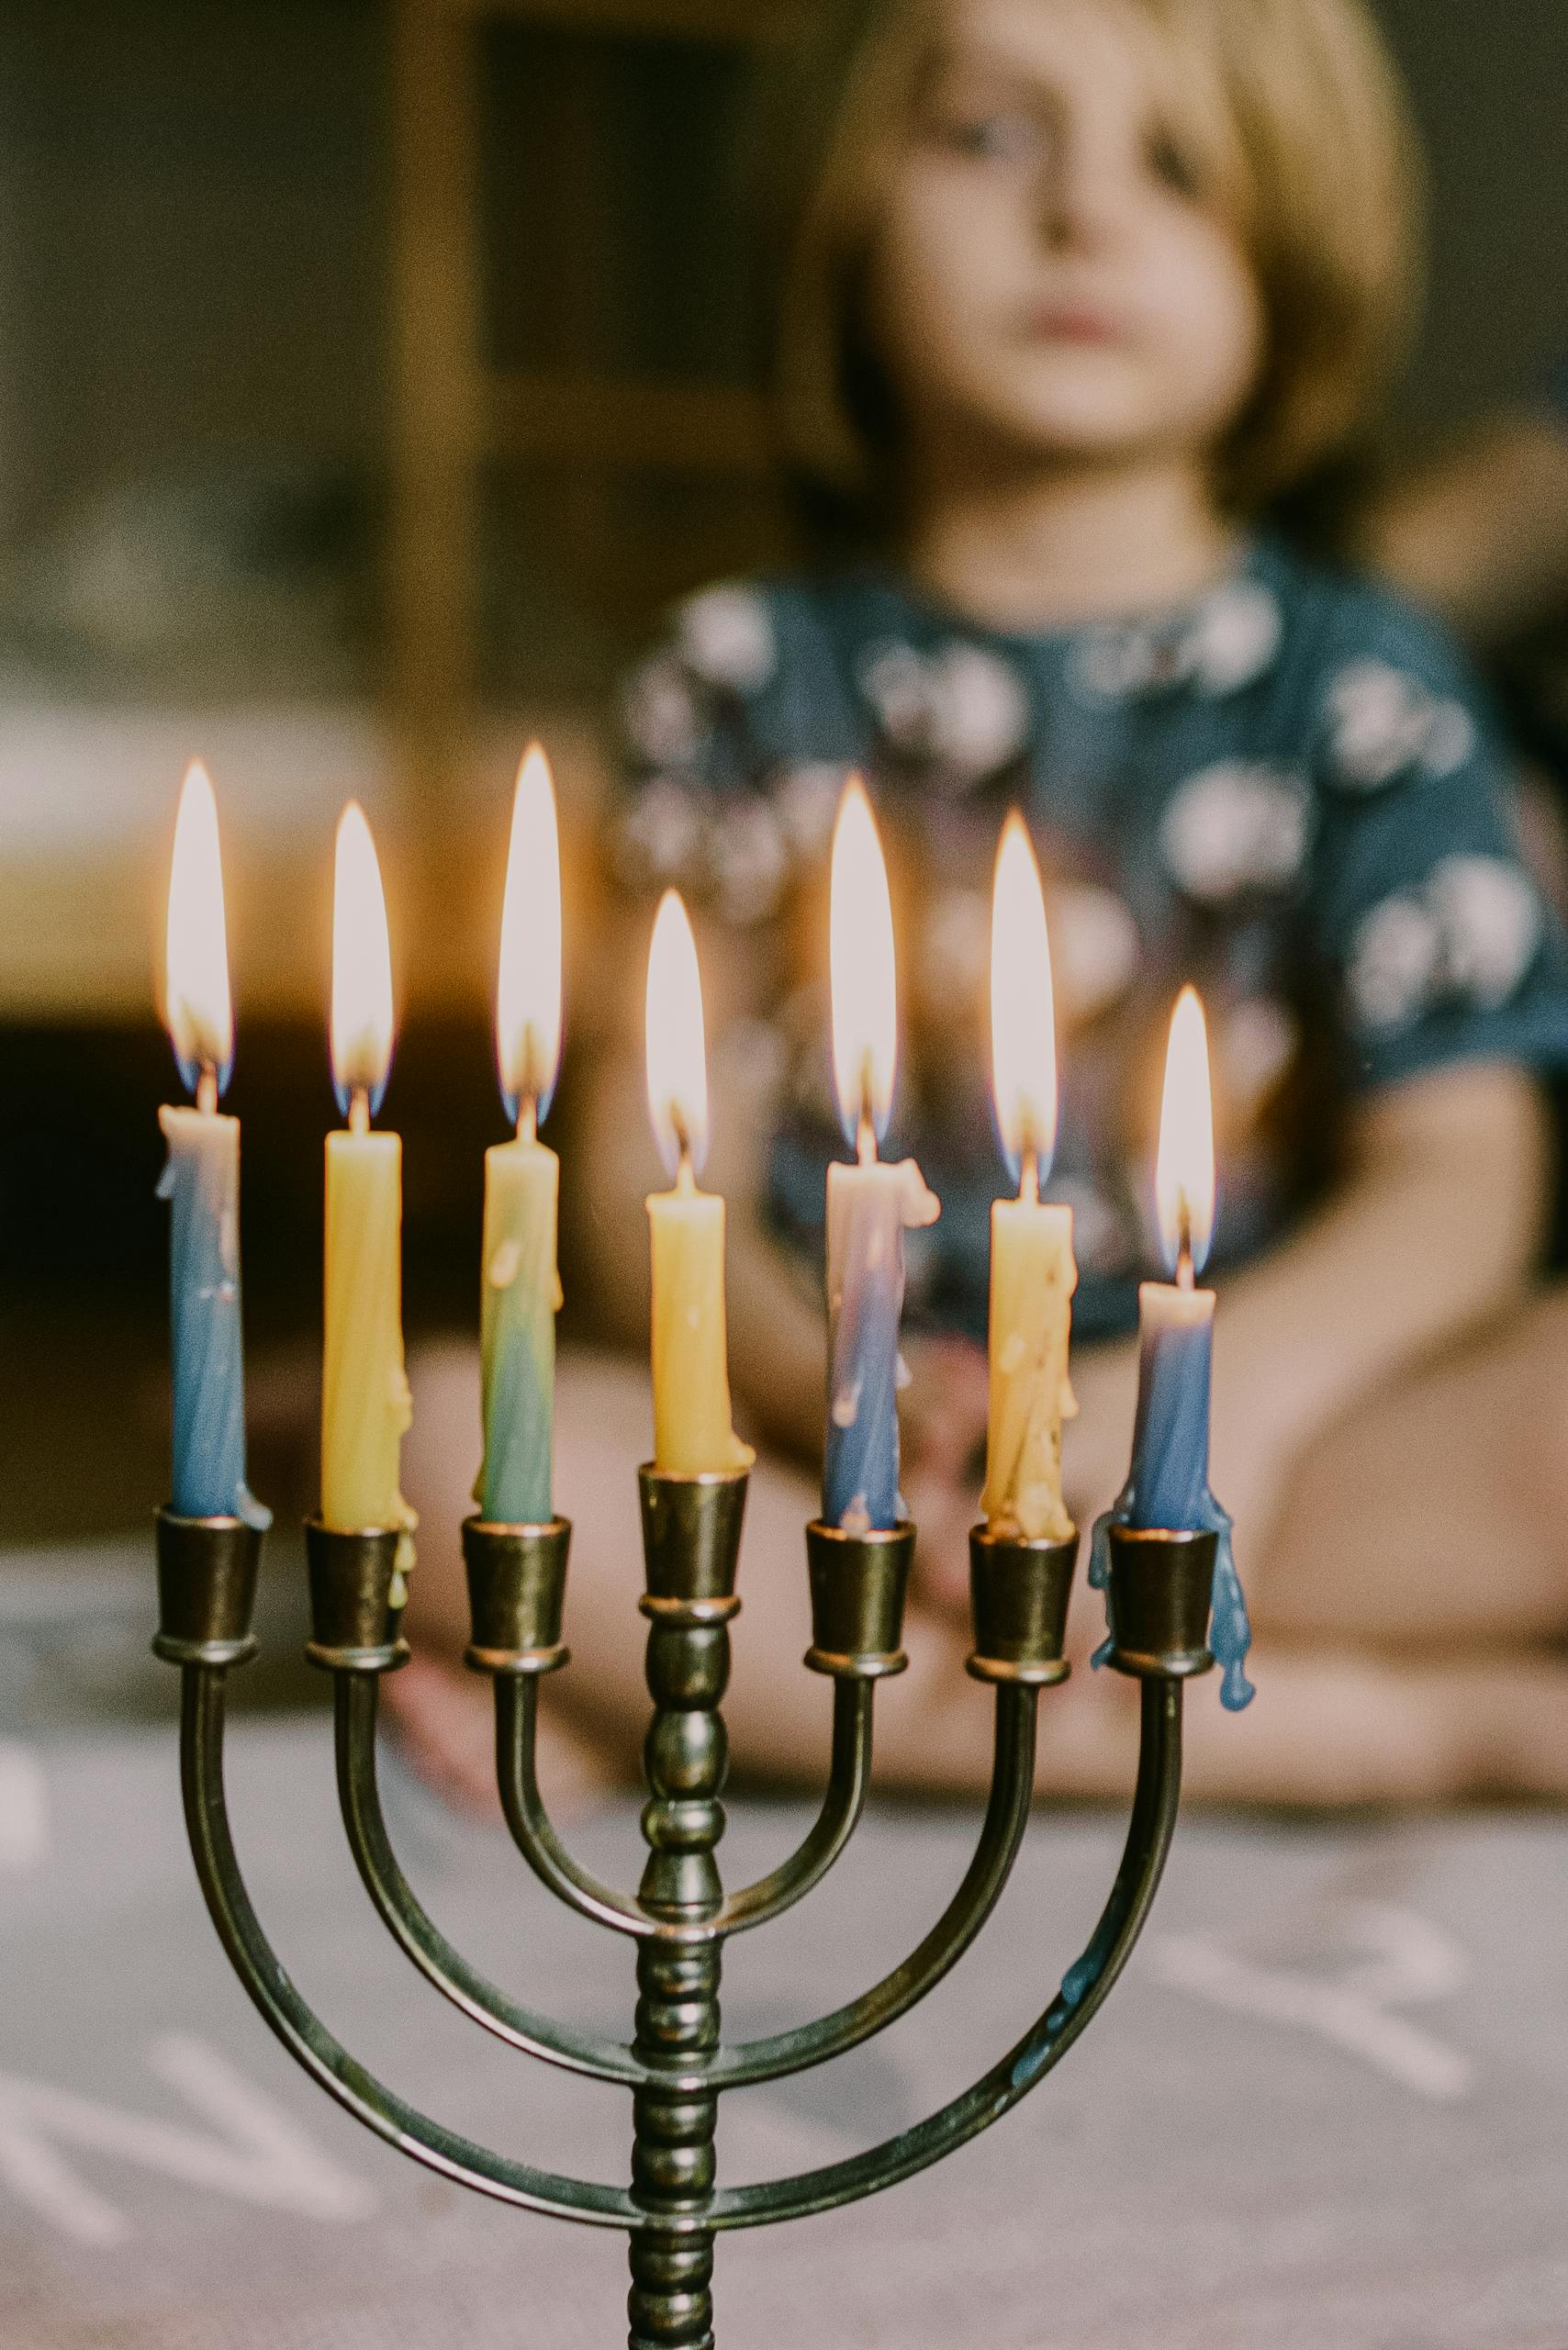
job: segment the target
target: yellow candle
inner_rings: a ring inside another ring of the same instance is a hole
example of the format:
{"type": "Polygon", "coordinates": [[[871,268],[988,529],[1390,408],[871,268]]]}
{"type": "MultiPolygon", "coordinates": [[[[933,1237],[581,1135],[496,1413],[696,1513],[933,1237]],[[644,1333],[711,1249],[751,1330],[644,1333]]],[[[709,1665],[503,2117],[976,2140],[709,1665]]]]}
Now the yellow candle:
{"type": "Polygon", "coordinates": [[[400,1449],[412,1417],[401,1326],[401,1140],[395,1135],[370,1131],[370,1120],[385,1089],[392,1046],[392,990],[385,902],[373,844],[362,811],[352,803],[339,829],[336,868],[332,1026],[333,1077],[351,1125],[327,1138],[327,1169],[321,1516],[328,1527],[345,1531],[412,1528],[414,1519],[400,1493],[400,1449]]]}
{"type": "Polygon", "coordinates": [[[327,1526],[342,1530],[386,1528],[412,1524],[400,1491],[400,1444],[412,1420],[401,1324],[401,1139],[394,1134],[346,1131],[328,1136],[321,1516],[327,1526]]]}
{"type": "Polygon", "coordinates": [[[655,1131],[677,1187],[647,1200],[652,1246],[652,1355],[655,1466],[662,1473],[688,1476],[725,1473],[749,1466],[755,1455],[734,1433],[727,1360],[724,1271],[726,1214],[723,1199],[700,1192],[695,1181],[707,1145],[707,1094],[700,982],[690,924],[678,894],[669,892],[659,908],[650,956],[647,1002],[647,1070],[649,1101],[655,1131]]]}
{"type": "Polygon", "coordinates": [[[991,1533],[1033,1540],[1068,1541],[1075,1531],[1063,1500],[1061,1454],[1063,1420],[1076,1413],[1069,1376],[1071,1299],[1077,1285],[1071,1211],[1041,1203],[1038,1183],[1055,1148],[1057,1085],[1053,995],[1044,900],[1033,849],[1021,817],[1014,813],[1005,827],[997,862],[993,912],[991,988],[993,1070],[999,1122],[1005,1149],[1021,1182],[1019,1198],[997,1203],[992,1212],[988,1455],[983,1510],[991,1533]]]}
{"type": "Polygon", "coordinates": [[[1061,1455],[1063,1421],[1076,1412],[1069,1378],[1070,1302],[1077,1284],[1071,1210],[1025,1198],[998,1202],[992,1210],[990,1348],[991,1382],[986,1485],[982,1507],[991,1532],[1034,1540],[1067,1541],[1074,1530],[1063,1500],[1061,1455]]]}
{"type": "Polygon", "coordinates": [[[728,1472],[749,1465],[754,1455],[734,1434],[728,1372],[724,1281],[726,1212],[724,1200],[698,1191],[688,1164],[674,1192],[649,1197],[653,1278],[652,1350],[655,1466],[664,1473],[692,1476],[728,1472]]]}

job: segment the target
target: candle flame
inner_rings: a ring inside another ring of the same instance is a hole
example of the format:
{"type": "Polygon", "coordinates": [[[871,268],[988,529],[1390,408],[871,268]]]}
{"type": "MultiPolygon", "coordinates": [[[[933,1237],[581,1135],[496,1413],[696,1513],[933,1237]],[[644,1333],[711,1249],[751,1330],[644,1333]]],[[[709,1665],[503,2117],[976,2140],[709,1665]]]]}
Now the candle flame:
{"type": "Polygon", "coordinates": [[[1196,991],[1189,986],[1182,992],[1173,1015],[1166,1070],[1157,1171],[1157,1199],[1160,1231],[1168,1266],[1175,1273],[1185,1248],[1196,1271],[1202,1270],[1208,1258],[1213,1237],[1215,1202],[1215,1164],[1209,1053],[1204,1008],[1196,991]]]}
{"type": "Polygon", "coordinates": [[[646,1066],[649,1109],[661,1158],[673,1180],[686,1166],[695,1175],[706,1160],[709,1136],[704,1018],[700,968],[689,914],[679,895],[671,890],[663,898],[655,920],[649,957],[646,1009],[646,1066]]]}
{"type": "Polygon", "coordinates": [[[340,1107],[349,1116],[355,1096],[364,1096],[372,1116],[381,1107],[390,1069],[394,1026],[392,972],[386,903],[378,861],[366,818],[357,800],[344,809],[337,834],[335,866],[331,1031],[331,1053],[334,1085],[340,1107]]]}
{"type": "Polygon", "coordinates": [[[521,763],[515,797],[502,925],[496,1035],[501,1091],[513,1124],[531,1101],[540,1121],[547,1113],[559,1069],[562,1024],[562,900],[558,824],[553,778],[543,748],[534,744],[521,763]]]}
{"type": "Polygon", "coordinates": [[[991,961],[991,1032],[994,1093],[1002,1143],[1015,1181],[1022,1175],[1025,1158],[1034,1158],[1040,1180],[1048,1173],[1055,1149],[1058,1120],[1058,1078],[1053,987],[1044,895],[1034,849],[1023,817],[1015,811],[1008,819],[999,848],[994,881],[991,961]]]}
{"type": "Polygon", "coordinates": [[[840,1115],[846,1139],[857,1146],[867,1118],[879,1142],[886,1136],[894,1089],[897,1052],[897,993],[895,946],[887,871],[871,808],[859,778],[850,779],[841,800],[833,845],[830,915],[830,957],[834,1061],[840,1115]]]}
{"type": "Polygon", "coordinates": [[[184,1083],[194,1094],[207,1071],[215,1077],[219,1093],[227,1088],[232,1066],[234,1036],[218,814],[212,784],[200,761],[189,767],[181,794],[172,860],[167,917],[165,979],[167,1024],[184,1083]]]}

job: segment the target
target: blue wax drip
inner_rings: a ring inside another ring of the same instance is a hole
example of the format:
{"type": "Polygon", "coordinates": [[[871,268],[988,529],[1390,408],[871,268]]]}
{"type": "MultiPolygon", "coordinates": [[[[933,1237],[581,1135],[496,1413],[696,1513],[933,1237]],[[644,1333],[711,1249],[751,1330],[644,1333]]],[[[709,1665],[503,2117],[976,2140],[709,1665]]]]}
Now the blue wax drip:
{"type": "Polygon", "coordinates": [[[1209,1483],[1209,1437],[1213,1325],[1144,1328],[1132,1468],[1119,1501],[1094,1527],[1089,1581],[1105,1594],[1109,1638],[1093,1658],[1095,1668],[1107,1662],[1114,1645],[1108,1536],[1113,1524],[1138,1529],[1217,1534],[1210,1646],[1223,1670],[1222,1704],[1232,1712],[1243,1711],[1256,1694],[1244,1671],[1252,1639],[1246,1601],[1234,1560],[1231,1517],[1214,1497],[1209,1483]]]}
{"type": "Polygon", "coordinates": [[[1058,1992],[1058,2004],[1067,2014],[1078,2007],[1102,1974],[1119,1930],[1120,1921],[1114,1917],[1108,1916],[1102,1919],[1087,1949],[1064,1976],[1058,1992]]]}
{"type": "Polygon", "coordinates": [[[905,1279],[901,1203],[895,1193],[857,1202],[850,1214],[842,1267],[843,1296],[856,1304],[835,1316],[832,1336],[829,1410],[823,1476],[824,1522],[837,1528],[863,1513],[869,1530],[889,1531],[902,1522],[898,1405],[899,1342],[905,1279]]]}
{"type": "Polygon", "coordinates": [[[172,1206],[171,1294],[174,1371],[174,1512],[189,1518],[234,1516],[261,1530],[271,1525],[271,1514],[251,1493],[247,1484],[242,1339],[236,1200],[229,1189],[224,1154],[215,1149],[174,1145],[158,1192],[172,1206]]]}

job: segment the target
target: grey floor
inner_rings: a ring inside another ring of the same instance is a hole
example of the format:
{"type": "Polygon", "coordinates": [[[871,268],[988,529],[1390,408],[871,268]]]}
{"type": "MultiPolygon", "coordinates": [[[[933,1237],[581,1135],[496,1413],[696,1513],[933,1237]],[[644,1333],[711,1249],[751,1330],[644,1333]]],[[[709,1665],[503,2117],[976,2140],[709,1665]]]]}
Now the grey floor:
{"type": "MultiPolygon", "coordinates": [[[[1146,1942],[1095,2030],[1032,2101],[950,2164],[857,2210],[721,2246],[719,2338],[726,2350],[816,2344],[951,2350],[969,2343],[1055,2350],[1562,2350],[1568,2332],[1568,1823],[1477,1818],[1282,1829],[1188,1821],[1146,1942]]],[[[0,2340],[7,2350],[599,2349],[624,2339],[620,2241],[565,2231],[467,2199],[384,2151],[297,2076],[241,1998],[200,1910],[181,1829],[166,1677],[143,1660],[148,1576],[107,1550],[65,1575],[49,1555],[0,1563],[0,2340]]],[[[326,1726],[319,1716],[256,1711],[236,1729],[231,1774],[238,1833],[259,1908],[298,1984],[354,2049],[427,2109],[516,2154],[619,2180],[629,2120],[624,2098],[535,2068],[466,2028],[411,1976],[370,1915],[335,1830],[326,1726]]],[[[830,2161],[906,2124],[994,2059],[1043,2007],[1103,1898],[1120,1837],[1115,1818],[1041,1816],[988,1937],[921,2012],[828,2075],[731,2099],[720,2152],[730,2180],[830,2161]]],[[[767,2030],[862,1988],[914,1942],[962,1874],[974,1824],[967,1816],[878,1808],[834,1879],[790,1920],[734,1949],[725,2013],[735,2031],[767,2030]]],[[[499,1981],[579,2020],[624,2021],[627,1957],[552,1908],[499,1836],[453,1821],[393,1768],[388,1809],[410,1876],[440,1922],[499,1981]]],[[[736,1874],[777,1856],[803,1823],[790,1807],[740,1807],[731,1834],[736,1874]]],[[[633,1865],[630,1815],[577,1825],[584,1857],[611,1873],[633,1865]]]]}

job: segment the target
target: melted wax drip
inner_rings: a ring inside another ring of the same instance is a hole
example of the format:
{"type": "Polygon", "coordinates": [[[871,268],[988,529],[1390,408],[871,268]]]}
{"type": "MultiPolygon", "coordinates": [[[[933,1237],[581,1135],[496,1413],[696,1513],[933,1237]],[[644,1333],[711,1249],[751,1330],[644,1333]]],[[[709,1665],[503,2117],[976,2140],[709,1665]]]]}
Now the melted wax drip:
{"type": "MultiPolygon", "coordinates": [[[[1221,1702],[1227,1710],[1239,1713],[1249,1706],[1256,1693],[1244,1670],[1253,1639],[1245,1596],[1235,1562],[1232,1538],[1233,1521],[1205,1485],[1196,1524],[1189,1530],[1215,1533],[1218,1538],[1213,1588],[1210,1646],[1223,1671],[1221,1702]]],[[[1095,1670],[1108,1662],[1115,1643],[1109,1568],[1109,1529],[1114,1526],[1131,1526],[1135,1504],[1134,1487],[1129,1482],[1114,1508],[1097,1522],[1092,1534],[1089,1579],[1093,1587],[1105,1593],[1108,1638],[1092,1659],[1095,1670]]]]}

